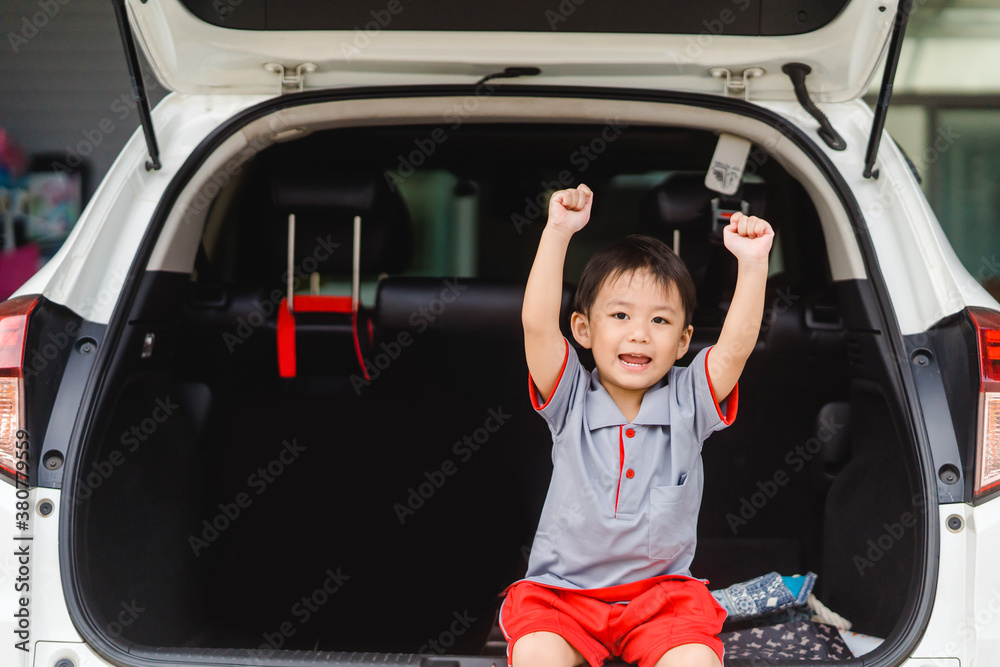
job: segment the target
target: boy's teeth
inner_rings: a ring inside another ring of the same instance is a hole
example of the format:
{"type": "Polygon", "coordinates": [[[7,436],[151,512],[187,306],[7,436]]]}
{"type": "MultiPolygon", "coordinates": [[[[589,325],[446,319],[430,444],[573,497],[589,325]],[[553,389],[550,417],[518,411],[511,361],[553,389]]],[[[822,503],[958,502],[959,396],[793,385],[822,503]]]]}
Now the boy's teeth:
{"type": "Polygon", "coordinates": [[[618,356],[626,365],[635,366],[643,366],[651,361],[650,357],[643,355],[622,354],[618,356]]]}

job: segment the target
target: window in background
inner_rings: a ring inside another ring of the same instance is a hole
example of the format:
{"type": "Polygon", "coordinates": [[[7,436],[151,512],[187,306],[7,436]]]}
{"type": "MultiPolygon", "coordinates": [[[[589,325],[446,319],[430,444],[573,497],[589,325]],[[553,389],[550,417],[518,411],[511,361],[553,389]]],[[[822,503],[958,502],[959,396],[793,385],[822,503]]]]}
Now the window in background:
{"type": "MultiPolygon", "coordinates": [[[[1000,197],[997,193],[1000,171],[1000,70],[994,65],[1000,57],[1000,4],[995,0],[931,0],[913,3],[894,84],[893,99],[885,127],[909,156],[923,179],[923,189],[952,246],[968,271],[1000,300],[1000,197]]],[[[874,105],[881,79],[881,69],[865,99],[874,105]]]]}
{"type": "Polygon", "coordinates": [[[1000,105],[994,96],[934,96],[904,95],[895,100],[887,118],[886,128],[911,160],[923,181],[923,189],[950,242],[966,269],[1000,300],[1000,163],[1000,105]]]}

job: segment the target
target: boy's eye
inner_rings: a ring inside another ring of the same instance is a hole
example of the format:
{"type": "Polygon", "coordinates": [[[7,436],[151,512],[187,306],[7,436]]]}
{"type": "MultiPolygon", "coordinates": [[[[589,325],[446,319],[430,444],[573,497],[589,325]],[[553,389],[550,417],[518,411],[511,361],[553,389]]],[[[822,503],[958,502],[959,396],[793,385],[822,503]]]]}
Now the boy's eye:
{"type": "Polygon", "coordinates": [[[612,315],[612,317],[613,317],[620,320],[624,320],[628,319],[628,315],[622,312],[617,312],[612,315]]]}
{"type": "Polygon", "coordinates": [[[657,316],[653,318],[653,322],[657,324],[669,324],[669,321],[662,317],[657,316]]]}

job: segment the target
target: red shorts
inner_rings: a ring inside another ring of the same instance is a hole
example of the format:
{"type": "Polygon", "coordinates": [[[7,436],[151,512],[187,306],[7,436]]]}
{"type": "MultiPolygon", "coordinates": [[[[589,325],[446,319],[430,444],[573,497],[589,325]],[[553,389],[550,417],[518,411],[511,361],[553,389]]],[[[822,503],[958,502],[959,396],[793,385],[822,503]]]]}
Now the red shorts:
{"type": "Polygon", "coordinates": [[[685,577],[667,575],[627,584],[598,589],[576,590],[551,587],[523,580],[509,587],[500,611],[500,627],[508,643],[507,658],[510,667],[513,644],[525,634],[540,631],[552,632],[561,636],[582,654],[592,667],[598,667],[610,655],[619,656],[626,662],[651,667],[669,650],[683,644],[695,643],[707,645],[723,660],[723,645],[718,636],[727,615],[702,581],[685,577]]]}

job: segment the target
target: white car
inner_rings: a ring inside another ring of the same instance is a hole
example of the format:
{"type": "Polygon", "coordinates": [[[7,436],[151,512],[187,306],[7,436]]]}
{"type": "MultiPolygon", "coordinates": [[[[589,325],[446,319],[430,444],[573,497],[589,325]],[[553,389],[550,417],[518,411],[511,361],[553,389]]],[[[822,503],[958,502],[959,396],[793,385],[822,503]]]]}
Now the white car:
{"type": "MultiPolygon", "coordinates": [[[[744,0],[622,8],[580,0],[463,6],[433,0],[335,3],[243,0],[124,0],[116,3],[133,73],[140,47],[169,93],[126,145],[58,254],[0,308],[0,577],[0,664],[38,667],[322,664],[503,665],[505,644],[495,622],[502,589],[522,576],[551,470],[548,431],[528,402],[519,315],[521,297],[551,190],[585,182],[597,193],[592,221],[571,246],[566,279],[572,283],[595,248],[633,231],[657,235],[679,250],[699,286],[692,355],[717,337],[734,284],[732,259],[717,240],[728,215],[738,209],[765,216],[777,231],[758,347],[741,378],[739,418],[704,445],[705,484],[694,573],[718,589],[771,572],[818,575],[813,592],[859,665],[994,665],[1000,652],[1000,487],[1000,306],[957,260],[899,147],[881,131],[907,12],[889,0],[762,4],[744,0]],[[858,98],[886,72],[877,114],[858,98]]],[[[762,646],[738,648],[728,628],[727,665],[800,661],[762,646]]]]}

